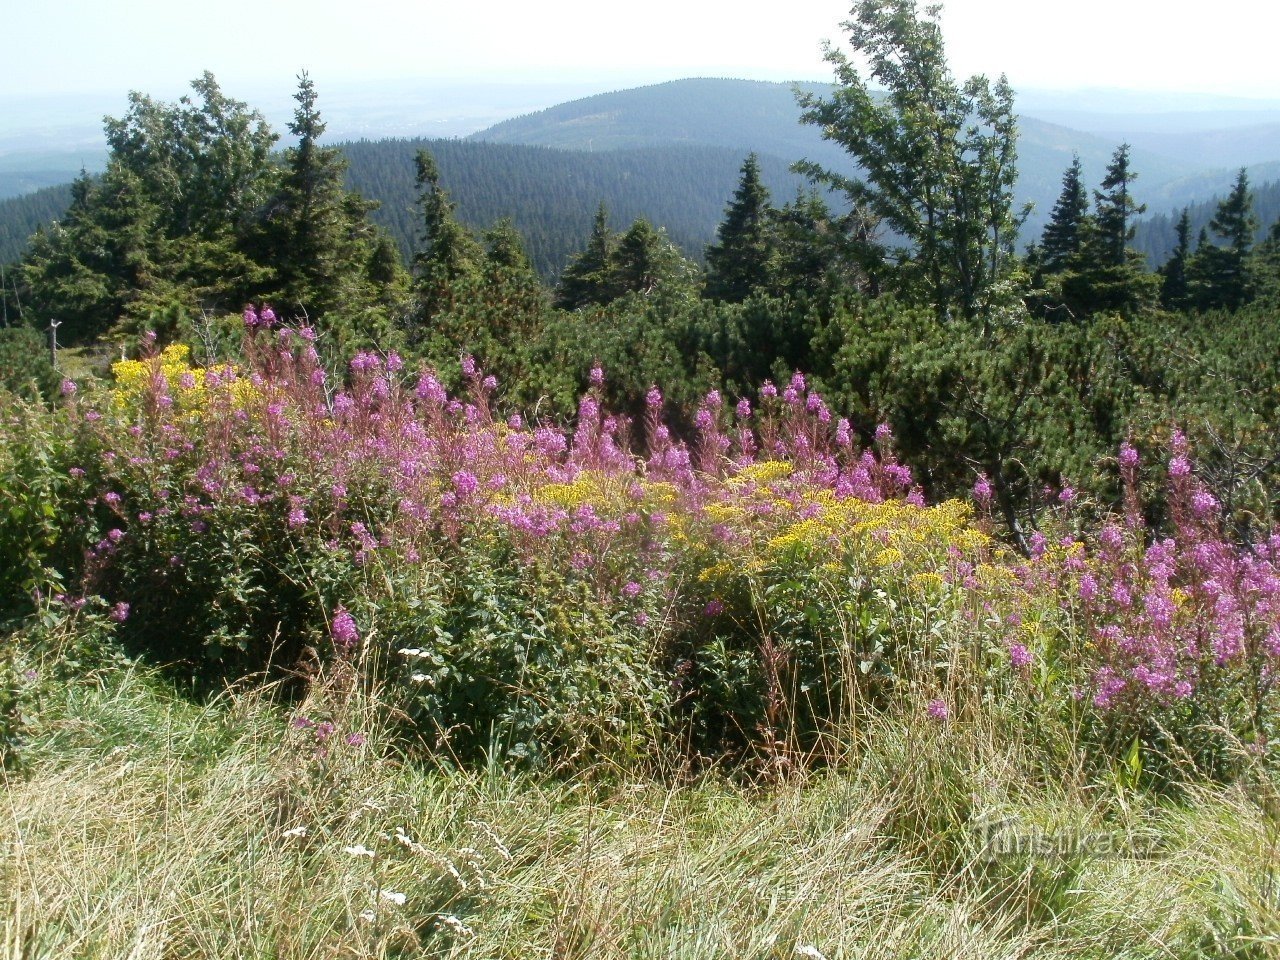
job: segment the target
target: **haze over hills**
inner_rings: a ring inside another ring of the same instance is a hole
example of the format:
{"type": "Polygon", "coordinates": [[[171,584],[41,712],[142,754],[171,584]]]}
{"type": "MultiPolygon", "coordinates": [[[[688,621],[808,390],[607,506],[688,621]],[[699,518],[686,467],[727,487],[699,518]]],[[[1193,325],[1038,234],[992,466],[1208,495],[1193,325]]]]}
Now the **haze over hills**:
{"type": "MultiPolygon", "coordinates": [[[[1024,235],[1035,236],[1046,221],[1073,153],[1079,152],[1089,182],[1099,179],[1119,142],[1132,144],[1132,166],[1139,174],[1138,191],[1154,211],[1205,200],[1227,190],[1239,166],[1258,166],[1250,173],[1257,184],[1280,175],[1280,147],[1280,103],[1263,102],[1246,111],[1238,98],[1201,98],[1204,111],[1103,113],[1096,97],[1084,97],[1073,116],[1083,126],[1073,128],[1029,114],[1024,107],[1020,120],[1018,199],[1035,205],[1024,235]],[[1220,117],[1225,131],[1210,127],[1220,117]]],[[[471,135],[468,139],[589,150],[681,143],[699,143],[757,151],[789,160],[805,157],[826,165],[848,168],[849,158],[839,147],[823,140],[817,128],[801,123],[790,84],[714,79],[689,79],[581,99],[503,122],[471,135]]],[[[1160,97],[1116,94],[1118,106],[1157,105],[1173,102],[1160,97]]],[[[1031,96],[1051,116],[1061,116],[1055,96],[1031,96]]],[[[798,84],[801,90],[824,95],[834,89],[828,84],[798,84]]]]}
{"type": "MultiPolygon", "coordinates": [[[[745,154],[756,151],[776,203],[787,201],[802,183],[787,167],[802,157],[846,171],[851,163],[844,151],[801,122],[791,83],[697,78],[583,96],[537,110],[549,97],[580,95],[582,85],[525,89],[509,84],[439,86],[408,95],[379,83],[321,99],[331,141],[347,139],[351,185],[384,204],[377,217],[407,250],[414,233],[412,152],[425,144],[438,154],[444,185],[453,193],[461,220],[480,229],[507,215],[526,235],[538,270],[552,278],[583,240],[597,202],[606,201],[618,227],[641,215],[662,226],[692,256],[711,240],[745,154]],[[440,139],[466,134],[466,142],[440,139]]],[[[1035,239],[1047,220],[1073,153],[1080,153],[1088,186],[1095,187],[1119,142],[1131,142],[1138,199],[1166,221],[1141,234],[1144,251],[1157,263],[1167,252],[1168,214],[1186,205],[1207,202],[1227,191],[1240,165],[1248,166],[1255,187],[1280,178],[1280,102],[1098,91],[1067,95],[1033,91],[1021,96],[1018,200],[1034,204],[1023,239],[1035,239]]],[[[101,132],[95,141],[58,125],[66,104],[44,112],[29,104],[0,127],[0,197],[66,182],[82,168],[101,168],[101,132]]],[[[53,189],[24,203],[0,204],[0,260],[14,260],[24,238],[67,194],[53,189]]],[[[284,131],[291,100],[281,94],[261,107],[276,129],[284,131]]],[[[821,95],[833,89],[827,84],[805,83],[799,89],[821,95]]]]}

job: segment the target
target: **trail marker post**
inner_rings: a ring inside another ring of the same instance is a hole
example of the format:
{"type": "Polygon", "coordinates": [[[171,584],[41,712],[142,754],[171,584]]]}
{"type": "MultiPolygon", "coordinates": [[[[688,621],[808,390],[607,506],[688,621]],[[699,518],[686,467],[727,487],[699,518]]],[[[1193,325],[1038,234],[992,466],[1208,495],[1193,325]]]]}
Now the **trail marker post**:
{"type": "Polygon", "coordinates": [[[55,370],[57,370],[57,351],[58,347],[56,330],[61,325],[61,321],[51,319],[49,325],[50,339],[51,361],[55,370]]]}

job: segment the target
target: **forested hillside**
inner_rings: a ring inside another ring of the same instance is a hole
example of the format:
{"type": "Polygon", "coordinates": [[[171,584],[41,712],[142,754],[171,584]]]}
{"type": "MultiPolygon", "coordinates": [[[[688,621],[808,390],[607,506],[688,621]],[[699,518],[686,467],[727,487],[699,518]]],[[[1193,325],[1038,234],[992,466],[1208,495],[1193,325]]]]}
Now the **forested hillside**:
{"type": "MultiPolygon", "coordinates": [[[[390,231],[407,255],[421,229],[416,211],[413,158],[419,149],[428,149],[436,159],[442,184],[455,202],[458,219],[479,231],[508,216],[524,238],[527,252],[540,275],[552,281],[586,241],[598,203],[605,202],[615,224],[626,224],[641,216],[662,227],[687,256],[700,259],[703,248],[714,238],[716,224],[734,187],[746,151],[697,144],[617,150],[594,153],[522,145],[450,140],[406,140],[350,143],[339,146],[350,163],[346,180],[351,188],[382,204],[371,217],[390,231]]],[[[806,183],[783,159],[766,155],[760,159],[762,179],[777,196],[790,197],[806,183]]]]}
{"type": "MultiPolygon", "coordinates": [[[[530,254],[540,274],[553,280],[586,230],[597,202],[603,199],[621,222],[643,216],[663,226],[686,254],[697,259],[713,235],[720,208],[744,155],[759,153],[763,179],[777,195],[791,196],[801,181],[786,172],[787,164],[804,158],[853,173],[846,154],[811,125],[801,124],[792,84],[721,79],[689,79],[592,96],[499,123],[460,142],[439,139],[367,140],[339,145],[350,159],[349,185],[382,205],[373,218],[392,233],[403,253],[412,245],[413,153],[423,145],[437,155],[443,182],[453,194],[461,221],[481,230],[501,216],[510,216],[527,239],[530,254]],[[552,155],[524,147],[557,147],[552,155]]],[[[1253,183],[1280,180],[1280,162],[1254,163],[1254,154],[1267,149],[1269,127],[1234,129],[1220,141],[1214,132],[1162,133],[1158,151],[1142,145],[1130,150],[1137,196],[1154,214],[1226,194],[1238,165],[1248,162],[1253,183]],[[1205,167],[1205,163],[1243,158],[1231,165],[1205,167]]],[[[1023,240],[1032,240],[1048,222],[1062,172],[1078,154],[1087,177],[1101,173],[1124,134],[1091,134],[1023,115],[1019,117],[1017,200],[1034,205],[1022,231],[1023,240]]],[[[33,206],[0,202],[0,261],[13,262],[39,213],[51,210],[53,194],[33,206]]],[[[1158,263],[1173,249],[1171,229],[1157,222],[1137,244],[1158,263]]],[[[804,84],[800,92],[830,93],[830,84],[804,84]]]]}
{"type": "MultiPolygon", "coordinates": [[[[1132,243],[1134,248],[1147,257],[1149,263],[1154,267],[1164,263],[1177,246],[1177,226],[1181,212],[1157,212],[1149,215],[1138,222],[1132,243]]],[[[1264,182],[1253,189],[1253,212],[1257,222],[1253,237],[1255,241],[1261,240],[1271,225],[1280,219],[1280,181],[1264,182]]],[[[1218,204],[1228,192],[1224,189],[1214,199],[1188,205],[1187,209],[1192,237],[1198,236],[1201,230],[1207,228],[1213,218],[1218,204]]],[[[1153,209],[1160,209],[1153,204],[1153,209]]]]}
{"type": "Polygon", "coordinates": [[[39,228],[48,224],[62,216],[71,202],[71,184],[62,184],[45,188],[34,192],[0,201],[0,263],[10,264],[16,262],[26,248],[30,237],[39,228]]]}

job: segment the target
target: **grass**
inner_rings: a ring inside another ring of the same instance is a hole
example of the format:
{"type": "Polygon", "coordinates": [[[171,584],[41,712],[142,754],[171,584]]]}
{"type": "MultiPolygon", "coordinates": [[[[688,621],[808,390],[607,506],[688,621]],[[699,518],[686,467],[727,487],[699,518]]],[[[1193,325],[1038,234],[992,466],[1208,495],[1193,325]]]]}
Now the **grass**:
{"type": "Polygon", "coordinates": [[[1027,760],[1035,752],[982,720],[966,725],[925,720],[917,709],[864,725],[837,767],[760,784],[669,772],[641,778],[602,766],[573,780],[531,779],[495,768],[467,771],[409,762],[396,754],[376,692],[339,667],[292,714],[273,702],[270,690],[229,694],[209,705],[194,705],[139,668],[48,692],[28,742],[29,775],[7,781],[0,796],[0,960],[51,958],[623,957],[764,958],[1267,957],[1280,950],[1280,902],[1275,891],[1278,828],[1256,790],[1188,782],[1176,802],[1062,770],[1048,777],[1027,760]],[[1008,818],[1024,836],[1085,838],[1061,854],[992,854],[976,824],[995,816],[1008,818]],[[322,742],[290,717],[331,715],[336,731],[322,742]]]}

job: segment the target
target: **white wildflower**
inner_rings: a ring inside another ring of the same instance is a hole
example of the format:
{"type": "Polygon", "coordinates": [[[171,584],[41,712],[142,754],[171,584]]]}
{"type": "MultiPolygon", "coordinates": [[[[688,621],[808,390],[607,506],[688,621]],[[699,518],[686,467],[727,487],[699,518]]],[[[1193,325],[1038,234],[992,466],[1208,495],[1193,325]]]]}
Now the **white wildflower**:
{"type": "Polygon", "coordinates": [[[474,936],[473,930],[465,923],[456,916],[449,914],[438,914],[436,922],[437,927],[447,929],[456,934],[468,937],[474,936]]]}
{"type": "Polygon", "coordinates": [[[399,654],[406,657],[417,657],[421,656],[422,652],[419,648],[402,648],[398,650],[399,654]]]}
{"type": "Polygon", "coordinates": [[[415,672],[410,676],[410,680],[415,683],[421,683],[429,681],[430,677],[426,674],[419,672],[415,672]]]}
{"type": "Polygon", "coordinates": [[[365,909],[358,915],[359,919],[366,922],[373,922],[376,918],[376,912],[371,909],[365,909]]]}
{"type": "Polygon", "coordinates": [[[361,844],[344,847],[344,852],[352,856],[363,856],[371,859],[375,857],[375,852],[367,848],[361,844]]]}
{"type": "Polygon", "coordinates": [[[498,836],[489,824],[482,821],[474,820],[465,821],[466,825],[483,832],[488,838],[500,856],[505,861],[512,861],[512,855],[507,847],[498,836]]]}
{"type": "Polygon", "coordinates": [[[799,956],[807,958],[807,960],[826,960],[824,954],[813,945],[803,944],[797,944],[794,951],[799,956]]]}
{"type": "Polygon", "coordinates": [[[421,844],[416,842],[404,832],[402,828],[397,827],[394,836],[394,840],[402,846],[414,853],[423,854],[427,852],[425,847],[421,844]]]}
{"type": "Polygon", "coordinates": [[[285,838],[303,838],[307,836],[307,829],[305,825],[299,825],[299,826],[289,829],[283,831],[281,835],[285,838]]]}
{"type": "Polygon", "coordinates": [[[408,897],[403,893],[383,889],[380,893],[381,898],[390,902],[398,906],[404,906],[408,897]]]}

